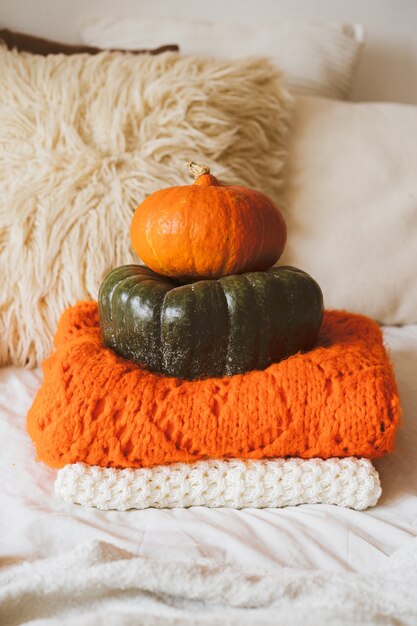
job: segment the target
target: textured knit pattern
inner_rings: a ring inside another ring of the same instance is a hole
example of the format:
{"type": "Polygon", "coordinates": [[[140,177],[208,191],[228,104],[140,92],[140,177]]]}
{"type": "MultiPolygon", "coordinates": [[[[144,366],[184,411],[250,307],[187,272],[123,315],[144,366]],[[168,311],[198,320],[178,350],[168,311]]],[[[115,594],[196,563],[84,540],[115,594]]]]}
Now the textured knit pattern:
{"type": "Polygon", "coordinates": [[[0,338],[0,365],[36,366],[51,352],[53,336],[62,310],[78,300],[96,299],[102,278],[111,268],[138,261],[129,241],[129,227],[135,208],[147,195],[161,188],[193,182],[184,163],[191,160],[206,163],[223,183],[252,186],[275,199],[280,191],[291,105],[289,94],[281,87],[278,73],[266,59],[223,60],[185,57],[171,52],[155,56],[106,52],[96,55],[36,55],[6,51],[0,46],[0,338]]]}
{"type": "Polygon", "coordinates": [[[92,466],[81,463],[66,466],[59,471],[55,484],[55,492],[67,501],[106,510],[110,509],[125,510],[129,509],[189,507],[193,506],[224,507],[238,509],[250,507],[258,508],[271,507],[275,508],[303,504],[321,503],[339,505],[359,510],[363,510],[376,504],[381,493],[379,475],[369,460],[352,458],[325,460],[277,459],[272,460],[244,461],[239,459],[198,461],[192,464],[182,463],[138,469],[117,469],[92,466]]]}
{"type": "Polygon", "coordinates": [[[111,467],[148,467],[178,462],[227,458],[318,457],[322,458],[356,456],[377,457],[392,450],[400,411],[396,385],[378,325],[364,317],[341,312],[326,312],[317,348],[305,354],[298,354],[266,369],[226,378],[215,378],[190,382],[151,373],[120,357],[102,345],[96,303],[80,303],[63,313],[55,339],[56,351],[43,365],[44,379],[28,415],[28,430],[35,443],[39,459],[56,468],[78,462],[111,467]]]}

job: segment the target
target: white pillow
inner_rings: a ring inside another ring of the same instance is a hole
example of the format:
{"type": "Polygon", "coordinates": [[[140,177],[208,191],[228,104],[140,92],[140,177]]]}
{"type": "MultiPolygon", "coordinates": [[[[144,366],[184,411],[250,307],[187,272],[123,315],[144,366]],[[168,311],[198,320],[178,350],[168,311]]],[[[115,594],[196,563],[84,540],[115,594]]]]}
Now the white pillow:
{"type": "Polygon", "coordinates": [[[286,22],[242,25],[217,22],[185,20],[166,18],[117,18],[91,17],[86,21],[81,34],[85,43],[99,47],[123,48],[154,47],[163,43],[178,43],[182,54],[189,55],[209,55],[218,57],[235,58],[246,56],[269,56],[283,72],[287,87],[295,92],[341,99],[349,98],[355,72],[364,41],[364,28],[360,25],[342,25],[286,22]]]}
{"type": "Polygon", "coordinates": [[[323,289],[326,308],[342,308],[368,315],[382,323],[389,324],[417,323],[417,106],[394,104],[345,103],[310,97],[299,97],[290,141],[285,194],[288,244],[280,263],[294,264],[311,273],[323,289]]]}

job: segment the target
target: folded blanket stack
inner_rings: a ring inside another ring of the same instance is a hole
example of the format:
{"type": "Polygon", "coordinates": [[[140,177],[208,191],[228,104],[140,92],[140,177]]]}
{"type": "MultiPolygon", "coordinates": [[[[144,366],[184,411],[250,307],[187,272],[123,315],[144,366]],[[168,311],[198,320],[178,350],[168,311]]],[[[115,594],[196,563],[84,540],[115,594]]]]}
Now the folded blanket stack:
{"type": "Polygon", "coordinates": [[[44,381],[28,415],[28,429],[41,460],[60,470],[55,490],[67,500],[106,509],[191,506],[276,507],[306,503],[331,503],[363,509],[376,503],[380,493],[379,478],[370,461],[392,450],[399,417],[399,400],[391,367],[385,352],[379,327],[367,318],[342,312],[324,312],[321,289],[307,273],[292,267],[273,267],[286,243],[286,224],[280,211],[267,196],[243,187],[220,185],[205,166],[189,164],[196,177],[195,185],[166,189],[149,195],[133,216],[131,234],[133,246],[150,267],[130,265],[114,269],[104,278],[97,303],[80,303],[64,312],[55,339],[56,351],[44,364],[44,381]]]}
{"type": "Polygon", "coordinates": [[[361,509],[375,504],[380,494],[378,475],[369,460],[392,451],[400,410],[395,381],[378,325],[365,317],[339,312],[326,312],[316,348],[308,353],[295,355],[262,371],[254,371],[228,378],[187,381],[152,373],[118,356],[102,344],[96,303],[80,303],[63,313],[55,339],[56,350],[44,363],[44,380],[28,416],[28,429],[36,445],[39,459],[60,470],[56,485],[57,492],[68,500],[102,508],[134,508],[202,505],[243,507],[283,506],[305,502],[326,502],[361,509]]]}

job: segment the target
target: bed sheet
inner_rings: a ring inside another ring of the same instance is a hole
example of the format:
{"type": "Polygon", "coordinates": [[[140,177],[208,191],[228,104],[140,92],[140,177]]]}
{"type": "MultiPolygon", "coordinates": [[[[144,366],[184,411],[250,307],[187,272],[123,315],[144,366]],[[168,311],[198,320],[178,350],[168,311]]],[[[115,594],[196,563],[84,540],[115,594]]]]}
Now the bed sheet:
{"type": "Polygon", "coordinates": [[[417,325],[400,327],[385,327],[384,334],[395,368],[404,414],[393,454],[375,462],[381,477],[383,492],[379,505],[365,513],[328,505],[305,505],[281,509],[247,510],[206,509],[199,507],[190,509],[107,512],[84,508],[61,501],[54,493],[56,471],[36,462],[34,448],[25,430],[25,415],[41,382],[41,371],[8,367],[0,370],[0,556],[11,558],[37,558],[55,556],[88,540],[104,540],[140,556],[186,561],[198,558],[209,558],[221,563],[253,568],[260,567],[270,568],[275,565],[332,571],[350,571],[367,572],[380,568],[390,555],[417,535],[417,325]]]}

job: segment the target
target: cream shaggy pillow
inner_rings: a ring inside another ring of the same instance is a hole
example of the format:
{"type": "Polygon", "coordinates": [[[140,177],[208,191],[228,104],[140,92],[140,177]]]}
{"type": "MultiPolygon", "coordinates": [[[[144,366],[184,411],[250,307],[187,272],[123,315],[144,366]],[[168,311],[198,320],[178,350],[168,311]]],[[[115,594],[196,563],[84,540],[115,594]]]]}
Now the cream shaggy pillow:
{"type": "Polygon", "coordinates": [[[344,309],[367,315],[384,324],[417,324],[417,106],[382,103],[345,103],[310,97],[300,97],[297,103],[290,143],[285,191],[288,242],[280,263],[293,264],[312,274],[322,287],[326,307],[344,309]]]}
{"type": "Polygon", "coordinates": [[[93,56],[84,55],[39,57],[0,49],[0,309],[0,365],[36,366],[50,352],[57,321],[63,309],[81,299],[95,299],[104,274],[115,266],[138,261],[130,247],[129,228],[133,211],[146,195],[162,187],[192,182],[183,164],[189,160],[206,162],[223,182],[249,185],[275,198],[280,186],[291,100],[268,61],[260,59],[232,61],[183,57],[173,53],[137,56],[108,52],[93,56]]]}

